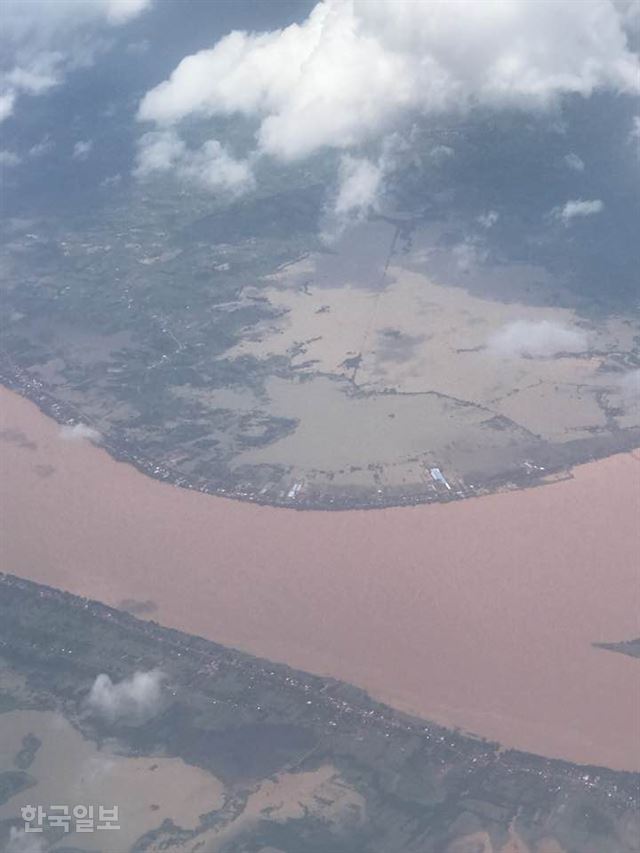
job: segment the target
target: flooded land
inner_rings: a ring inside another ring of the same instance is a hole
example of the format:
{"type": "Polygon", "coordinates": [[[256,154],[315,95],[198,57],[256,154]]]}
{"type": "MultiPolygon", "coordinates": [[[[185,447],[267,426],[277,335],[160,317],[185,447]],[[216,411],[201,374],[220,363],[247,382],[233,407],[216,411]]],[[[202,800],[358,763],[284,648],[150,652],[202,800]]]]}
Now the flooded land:
{"type": "MultiPolygon", "coordinates": [[[[175,758],[136,758],[124,756],[109,748],[98,750],[94,744],[84,738],[62,715],[50,712],[21,710],[0,714],[0,767],[9,767],[17,746],[26,739],[37,739],[38,744],[34,759],[28,766],[29,775],[38,781],[28,791],[29,802],[56,804],[61,802],[118,804],[120,827],[117,837],[121,849],[129,849],[140,836],[168,817],[185,828],[197,827],[200,814],[222,804],[222,786],[214,777],[175,758]]],[[[111,833],[99,832],[72,834],[71,838],[81,849],[101,851],[111,833]]],[[[0,822],[15,811],[11,803],[0,804],[0,822]]]]}
{"type": "Polygon", "coordinates": [[[345,513],[299,512],[242,504],[162,484],[113,459],[85,438],[67,435],[31,403],[4,389],[0,394],[2,418],[2,567],[5,571],[135,611],[158,622],[303,669],[354,683],[395,707],[532,752],[621,769],[640,768],[637,662],[633,657],[594,647],[593,643],[615,643],[639,637],[637,539],[639,456],[627,453],[575,469],[571,478],[541,487],[444,505],[345,513]]]}
{"type": "MultiPolygon", "coordinates": [[[[541,264],[489,250],[488,230],[478,222],[447,218],[435,221],[410,216],[362,221],[328,248],[314,239],[259,243],[250,236],[231,245],[200,236],[156,257],[144,240],[132,244],[113,222],[80,241],[77,231],[46,227],[38,234],[16,235],[0,255],[13,271],[4,296],[9,318],[0,355],[0,380],[62,422],[81,422],[100,433],[108,452],[156,478],[212,494],[230,495],[266,505],[318,509],[348,509],[439,503],[541,482],[548,474],[640,445],[639,351],[640,327],[635,311],[599,303],[541,264]],[[38,287],[29,271],[19,272],[41,243],[49,249],[47,265],[63,264],[51,288],[38,287]],[[92,275],[108,275],[109,289],[86,287],[92,275]],[[175,280],[187,282],[184,298],[176,299],[175,280]]],[[[141,229],[157,232],[143,204],[141,229]]]]}

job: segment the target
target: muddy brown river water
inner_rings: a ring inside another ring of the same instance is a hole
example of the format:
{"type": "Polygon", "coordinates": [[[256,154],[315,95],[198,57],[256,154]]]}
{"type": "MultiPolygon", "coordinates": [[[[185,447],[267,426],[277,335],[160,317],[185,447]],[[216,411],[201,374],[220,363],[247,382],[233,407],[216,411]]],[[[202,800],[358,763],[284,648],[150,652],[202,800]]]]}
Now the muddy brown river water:
{"type": "Polygon", "coordinates": [[[0,388],[1,560],[3,570],[115,605],[125,599],[155,602],[151,617],[158,622],[306,670],[353,682],[396,707],[536,753],[622,769],[640,769],[640,661],[592,647],[592,643],[640,637],[640,541],[636,530],[640,505],[640,454],[624,454],[577,468],[572,479],[528,490],[495,495],[447,505],[337,513],[305,512],[259,507],[182,490],[148,478],[89,443],[62,440],[59,426],[17,394],[0,388]]]}

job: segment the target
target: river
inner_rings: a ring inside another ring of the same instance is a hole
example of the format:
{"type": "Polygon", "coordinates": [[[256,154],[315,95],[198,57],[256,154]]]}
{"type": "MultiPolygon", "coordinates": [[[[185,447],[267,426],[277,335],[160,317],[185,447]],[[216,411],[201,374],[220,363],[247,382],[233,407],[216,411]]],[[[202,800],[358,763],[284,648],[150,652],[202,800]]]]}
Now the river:
{"type": "Polygon", "coordinates": [[[640,769],[640,661],[592,647],[592,643],[640,637],[639,537],[636,530],[640,500],[640,455],[623,454],[575,469],[573,478],[541,487],[435,506],[348,512],[304,512],[256,506],[192,492],[152,480],[88,442],[63,440],[59,426],[29,401],[0,388],[1,554],[3,570],[114,605],[126,600],[155,603],[148,615],[158,622],[312,672],[350,681],[398,708],[532,752],[620,769],[640,769]]]}

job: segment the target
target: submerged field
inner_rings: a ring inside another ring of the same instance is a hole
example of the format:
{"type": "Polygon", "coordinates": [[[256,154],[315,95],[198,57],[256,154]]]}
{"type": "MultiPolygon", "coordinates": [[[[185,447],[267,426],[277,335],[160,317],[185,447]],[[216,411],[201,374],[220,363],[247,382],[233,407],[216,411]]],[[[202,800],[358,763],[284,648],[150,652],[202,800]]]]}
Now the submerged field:
{"type": "Polygon", "coordinates": [[[640,445],[640,325],[634,300],[626,291],[627,272],[595,293],[583,263],[585,251],[603,235],[585,222],[565,227],[540,209],[535,225],[513,212],[475,212],[442,203],[436,212],[415,210],[418,199],[403,199],[329,243],[321,241],[322,185],[298,175],[293,186],[225,204],[204,194],[176,195],[172,186],[132,187],[108,197],[88,218],[7,223],[0,248],[1,296],[7,319],[0,356],[0,378],[61,421],[89,425],[113,455],[174,484],[270,504],[314,508],[349,508],[437,502],[541,482],[548,473],[640,445]]]}

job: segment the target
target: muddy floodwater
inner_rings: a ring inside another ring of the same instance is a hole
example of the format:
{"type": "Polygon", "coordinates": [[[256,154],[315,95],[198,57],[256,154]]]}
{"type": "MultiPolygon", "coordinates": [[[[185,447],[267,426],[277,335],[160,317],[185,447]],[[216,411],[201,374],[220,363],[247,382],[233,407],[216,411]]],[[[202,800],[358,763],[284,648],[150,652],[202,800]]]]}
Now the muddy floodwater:
{"type": "Polygon", "coordinates": [[[304,669],[355,683],[396,707],[533,752],[622,769],[640,769],[640,661],[593,647],[591,643],[640,637],[639,539],[636,530],[639,505],[640,454],[621,455],[575,469],[572,479],[525,491],[498,494],[447,505],[339,513],[302,512],[253,506],[190,492],[149,479],[88,442],[62,439],[60,427],[19,396],[0,391],[2,569],[111,604],[143,602],[140,611],[156,621],[304,669]]]}
{"type": "MultiPolygon", "coordinates": [[[[195,828],[199,822],[199,815],[222,806],[224,786],[213,776],[176,758],[157,757],[149,758],[123,756],[111,750],[108,744],[97,750],[95,744],[87,740],[61,715],[51,712],[21,710],[0,714],[0,766],[10,768],[25,736],[34,734],[41,742],[33,763],[29,767],[29,775],[35,778],[35,785],[26,792],[20,792],[0,805],[0,820],[18,817],[22,806],[28,803],[41,803],[47,812],[50,804],[67,804],[70,815],[74,803],[101,803],[110,807],[117,805],[120,825],[118,840],[119,850],[129,850],[140,836],[158,826],[164,819],[169,818],[184,828],[195,828]]],[[[102,851],[112,839],[101,830],[89,833],[73,834],[65,838],[84,851],[102,851]]],[[[42,850],[39,846],[21,848],[26,852],[42,850]]]]}

